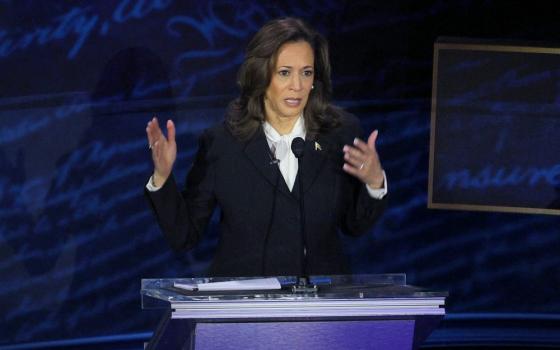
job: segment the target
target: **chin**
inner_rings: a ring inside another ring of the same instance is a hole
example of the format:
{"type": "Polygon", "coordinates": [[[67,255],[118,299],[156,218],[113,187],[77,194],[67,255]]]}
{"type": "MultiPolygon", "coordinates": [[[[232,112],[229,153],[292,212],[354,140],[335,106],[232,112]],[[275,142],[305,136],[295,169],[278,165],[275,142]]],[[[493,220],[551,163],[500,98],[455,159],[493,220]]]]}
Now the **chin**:
{"type": "Polygon", "coordinates": [[[289,109],[291,110],[286,110],[284,114],[287,117],[291,117],[289,118],[297,117],[301,114],[303,113],[303,109],[299,109],[295,110],[293,109],[289,109]]]}
{"type": "Polygon", "coordinates": [[[302,113],[300,112],[296,112],[298,113],[293,113],[285,114],[286,117],[291,119],[292,118],[296,118],[302,113]]]}

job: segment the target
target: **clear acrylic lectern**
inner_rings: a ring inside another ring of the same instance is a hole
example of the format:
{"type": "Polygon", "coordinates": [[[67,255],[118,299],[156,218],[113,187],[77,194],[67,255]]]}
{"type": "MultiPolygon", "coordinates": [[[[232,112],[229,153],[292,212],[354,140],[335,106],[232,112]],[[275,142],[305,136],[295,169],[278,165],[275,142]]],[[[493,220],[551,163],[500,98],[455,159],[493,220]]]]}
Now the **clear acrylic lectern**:
{"type": "Polygon", "coordinates": [[[336,349],[416,349],[444,317],[446,292],[435,292],[408,285],[404,274],[385,274],[381,275],[311,276],[309,281],[318,287],[314,293],[296,293],[291,290],[296,281],[296,277],[277,277],[282,289],[270,290],[253,290],[203,291],[178,288],[178,284],[197,285],[225,281],[238,281],[242,278],[142,279],[142,309],[158,308],[164,310],[163,318],[149,343],[147,349],[336,349]]]}

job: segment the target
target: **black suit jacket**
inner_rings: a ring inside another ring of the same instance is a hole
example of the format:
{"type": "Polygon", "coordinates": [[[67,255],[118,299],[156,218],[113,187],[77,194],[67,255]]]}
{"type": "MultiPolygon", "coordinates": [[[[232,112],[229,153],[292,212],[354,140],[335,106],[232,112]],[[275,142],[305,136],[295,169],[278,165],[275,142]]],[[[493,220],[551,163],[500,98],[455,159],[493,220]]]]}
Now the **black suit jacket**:
{"type": "Polygon", "coordinates": [[[287,187],[277,165],[272,162],[267,142],[262,127],[248,142],[239,142],[222,124],[207,130],[200,136],[199,150],[187,178],[185,190],[180,192],[172,175],[159,191],[146,193],[166,239],[175,250],[190,249],[202,238],[206,226],[216,206],[221,208],[220,237],[215,258],[209,272],[211,276],[297,275],[301,273],[302,244],[300,236],[299,183],[303,180],[305,211],[305,230],[307,245],[307,274],[340,274],[349,273],[349,266],[343,252],[338,234],[339,230],[349,235],[358,235],[368,231],[381,213],[386,203],[386,199],[378,200],[370,197],[364,184],[343,171],[343,145],[352,144],[353,138],[363,136],[357,118],[345,113],[340,116],[341,126],[312,140],[306,140],[302,166],[300,166],[292,192],[287,187]]]}

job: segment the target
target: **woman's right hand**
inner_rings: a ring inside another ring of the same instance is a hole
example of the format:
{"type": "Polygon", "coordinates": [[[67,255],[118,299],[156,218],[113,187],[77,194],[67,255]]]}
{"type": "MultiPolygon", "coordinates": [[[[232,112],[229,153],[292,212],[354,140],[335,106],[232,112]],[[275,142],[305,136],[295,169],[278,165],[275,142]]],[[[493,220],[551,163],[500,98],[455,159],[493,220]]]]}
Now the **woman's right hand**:
{"type": "Polygon", "coordinates": [[[173,165],[176,159],[177,149],[175,138],[175,124],[170,120],[167,121],[167,133],[168,137],[166,138],[159,126],[158,119],[155,117],[147,123],[146,131],[154,165],[153,184],[157,187],[161,187],[170,175],[172,170],[173,165]]]}

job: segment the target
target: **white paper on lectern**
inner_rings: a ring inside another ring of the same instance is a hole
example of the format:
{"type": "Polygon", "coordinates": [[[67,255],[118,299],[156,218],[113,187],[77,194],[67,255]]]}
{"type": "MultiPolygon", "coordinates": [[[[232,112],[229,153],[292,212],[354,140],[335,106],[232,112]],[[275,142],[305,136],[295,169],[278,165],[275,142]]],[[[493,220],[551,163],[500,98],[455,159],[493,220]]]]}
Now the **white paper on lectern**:
{"type": "Polygon", "coordinates": [[[237,280],[219,282],[215,282],[196,284],[188,284],[175,282],[174,287],[188,290],[209,291],[248,290],[272,290],[281,289],[281,285],[277,278],[261,278],[259,279],[237,280]]]}

